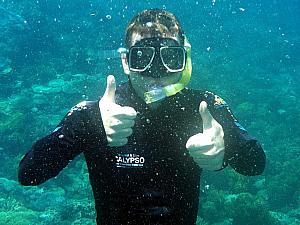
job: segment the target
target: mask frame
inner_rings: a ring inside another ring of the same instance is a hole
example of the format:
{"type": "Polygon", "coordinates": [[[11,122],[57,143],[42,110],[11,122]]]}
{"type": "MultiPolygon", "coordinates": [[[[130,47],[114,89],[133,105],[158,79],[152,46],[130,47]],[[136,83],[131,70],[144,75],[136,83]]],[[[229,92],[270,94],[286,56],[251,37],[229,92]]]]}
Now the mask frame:
{"type": "Polygon", "coordinates": [[[151,46],[133,46],[128,50],[127,57],[130,72],[131,71],[136,72],[140,72],[140,73],[144,72],[154,65],[154,63],[162,64],[167,71],[171,73],[182,72],[185,67],[187,54],[185,48],[181,46],[159,46],[155,47],[151,46]],[[157,57],[159,57],[159,62],[157,62],[157,57]],[[140,60],[136,59],[140,56],[140,60]],[[179,64],[179,68],[175,67],[179,64]],[[177,56],[177,59],[173,58],[177,56]]]}

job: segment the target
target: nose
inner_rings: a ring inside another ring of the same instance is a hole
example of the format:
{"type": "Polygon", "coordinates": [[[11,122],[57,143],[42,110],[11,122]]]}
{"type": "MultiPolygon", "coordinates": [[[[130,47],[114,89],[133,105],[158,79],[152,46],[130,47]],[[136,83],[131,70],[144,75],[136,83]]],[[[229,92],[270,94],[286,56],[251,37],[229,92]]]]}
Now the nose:
{"type": "Polygon", "coordinates": [[[169,71],[166,69],[162,63],[152,63],[148,69],[145,71],[141,73],[143,73],[142,75],[150,77],[157,78],[165,77],[169,75],[169,71]]]}

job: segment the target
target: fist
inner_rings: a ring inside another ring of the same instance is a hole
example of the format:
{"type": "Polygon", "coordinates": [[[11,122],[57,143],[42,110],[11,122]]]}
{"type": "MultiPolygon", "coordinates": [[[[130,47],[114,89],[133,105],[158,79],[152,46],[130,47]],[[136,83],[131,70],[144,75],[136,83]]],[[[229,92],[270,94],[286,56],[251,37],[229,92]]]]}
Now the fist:
{"type": "Polygon", "coordinates": [[[107,78],[107,85],[106,90],[103,96],[99,102],[99,107],[106,135],[107,140],[110,147],[117,147],[125,145],[128,141],[128,137],[132,134],[132,126],[133,128],[135,119],[137,114],[134,108],[130,107],[123,107],[115,103],[115,99],[116,83],[115,79],[113,75],[109,75],[107,78]]]}
{"type": "Polygon", "coordinates": [[[205,101],[202,101],[199,107],[199,111],[202,118],[203,124],[203,133],[199,133],[189,138],[186,144],[187,149],[195,161],[201,168],[209,170],[217,170],[222,168],[224,157],[224,134],[222,126],[216,121],[210,113],[207,107],[207,103],[205,101]]]}

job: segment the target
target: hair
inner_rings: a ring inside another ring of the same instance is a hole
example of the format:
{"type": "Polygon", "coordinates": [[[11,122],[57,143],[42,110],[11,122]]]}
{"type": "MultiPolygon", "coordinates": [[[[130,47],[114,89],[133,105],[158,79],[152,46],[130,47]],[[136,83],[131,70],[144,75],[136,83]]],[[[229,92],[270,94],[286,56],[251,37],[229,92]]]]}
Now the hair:
{"type": "Polygon", "coordinates": [[[149,10],[145,10],[137,14],[129,23],[126,29],[125,36],[125,43],[127,47],[131,46],[131,41],[133,34],[138,33],[142,35],[144,33],[148,33],[154,36],[177,36],[183,45],[184,40],[183,31],[179,22],[175,15],[167,11],[159,9],[151,9],[149,10]]]}

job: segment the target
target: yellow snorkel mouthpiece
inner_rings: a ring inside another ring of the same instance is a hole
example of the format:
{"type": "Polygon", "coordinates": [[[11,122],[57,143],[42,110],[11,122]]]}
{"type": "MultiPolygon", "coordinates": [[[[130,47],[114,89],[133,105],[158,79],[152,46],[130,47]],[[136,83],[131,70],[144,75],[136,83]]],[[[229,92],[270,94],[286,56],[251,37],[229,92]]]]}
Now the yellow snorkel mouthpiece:
{"type": "Polygon", "coordinates": [[[188,84],[190,80],[192,72],[191,51],[191,46],[189,42],[188,41],[186,36],[184,36],[184,47],[187,53],[187,57],[185,67],[183,71],[182,72],[181,78],[177,83],[165,86],[160,88],[156,88],[150,91],[144,93],[144,99],[147,104],[149,104],[163,99],[170,96],[174,95],[184,89],[188,84]]]}

